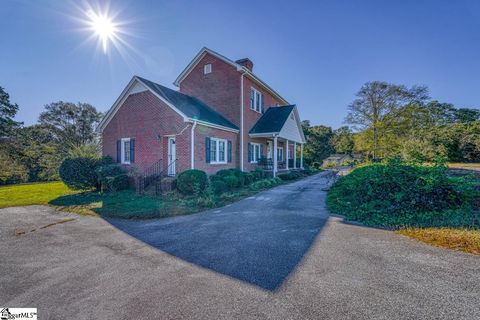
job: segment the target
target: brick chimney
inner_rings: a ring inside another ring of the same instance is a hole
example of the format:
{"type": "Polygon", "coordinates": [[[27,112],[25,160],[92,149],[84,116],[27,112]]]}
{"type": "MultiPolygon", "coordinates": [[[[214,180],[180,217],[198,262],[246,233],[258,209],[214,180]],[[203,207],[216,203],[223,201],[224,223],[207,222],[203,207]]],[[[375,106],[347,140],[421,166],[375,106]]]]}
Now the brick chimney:
{"type": "Polygon", "coordinates": [[[244,58],[236,61],[236,63],[237,63],[245,67],[251,71],[252,71],[253,67],[253,62],[248,58],[244,58]]]}

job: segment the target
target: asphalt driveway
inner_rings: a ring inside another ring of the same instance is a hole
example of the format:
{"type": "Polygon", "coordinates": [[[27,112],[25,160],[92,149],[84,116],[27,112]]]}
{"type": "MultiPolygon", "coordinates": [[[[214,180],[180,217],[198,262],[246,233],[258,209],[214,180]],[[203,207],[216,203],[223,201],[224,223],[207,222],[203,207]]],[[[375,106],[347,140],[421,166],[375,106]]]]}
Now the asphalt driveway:
{"type": "Polygon", "coordinates": [[[226,207],[194,215],[167,219],[139,221],[113,220],[72,215],[41,206],[0,209],[0,305],[12,307],[37,307],[40,319],[119,319],[193,319],[217,318],[322,319],[480,319],[480,257],[429,246],[387,231],[346,224],[337,218],[329,217],[324,205],[326,179],[322,174],[265,192],[226,207]]]}

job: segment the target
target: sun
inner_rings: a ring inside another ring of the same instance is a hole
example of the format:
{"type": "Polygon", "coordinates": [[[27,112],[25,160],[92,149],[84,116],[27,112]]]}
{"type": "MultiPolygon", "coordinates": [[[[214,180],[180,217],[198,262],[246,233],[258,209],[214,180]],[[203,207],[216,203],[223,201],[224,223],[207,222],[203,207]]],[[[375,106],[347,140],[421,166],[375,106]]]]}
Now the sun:
{"type": "Polygon", "coordinates": [[[117,25],[113,20],[108,14],[102,13],[97,13],[92,10],[87,11],[88,20],[89,18],[88,24],[91,30],[97,38],[101,44],[104,53],[106,54],[107,52],[109,42],[115,41],[118,37],[118,30],[117,25]]]}

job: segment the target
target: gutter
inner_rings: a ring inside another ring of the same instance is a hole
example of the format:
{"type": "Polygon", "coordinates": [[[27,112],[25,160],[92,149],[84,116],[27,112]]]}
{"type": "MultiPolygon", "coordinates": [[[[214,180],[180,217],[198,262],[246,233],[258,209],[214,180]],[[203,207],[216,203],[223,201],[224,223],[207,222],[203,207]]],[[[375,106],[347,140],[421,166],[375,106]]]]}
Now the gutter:
{"type": "Polygon", "coordinates": [[[195,130],[197,123],[197,121],[195,120],[193,120],[193,124],[191,130],[191,169],[194,169],[195,164],[194,163],[195,148],[194,147],[195,134],[195,130]]]}
{"type": "Polygon", "coordinates": [[[244,133],[243,129],[244,125],[244,72],[242,72],[241,75],[240,106],[240,170],[244,172],[244,133]]]}

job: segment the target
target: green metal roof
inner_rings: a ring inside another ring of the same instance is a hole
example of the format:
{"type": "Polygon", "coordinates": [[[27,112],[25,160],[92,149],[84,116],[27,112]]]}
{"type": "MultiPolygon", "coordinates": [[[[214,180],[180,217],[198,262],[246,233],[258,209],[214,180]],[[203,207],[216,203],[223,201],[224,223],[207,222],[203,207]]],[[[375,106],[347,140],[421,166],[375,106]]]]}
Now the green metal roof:
{"type": "Polygon", "coordinates": [[[250,134],[271,133],[276,133],[280,132],[283,126],[291,113],[295,107],[295,105],[287,105],[289,106],[272,107],[268,108],[266,112],[262,116],[256,123],[249,132],[250,134]]]}
{"type": "Polygon", "coordinates": [[[150,88],[152,90],[169,102],[188,117],[197,120],[237,130],[239,129],[237,126],[225,118],[209,106],[200,100],[194,97],[186,95],[177,91],[171,89],[148,80],[137,76],[137,78],[150,88]]]}

